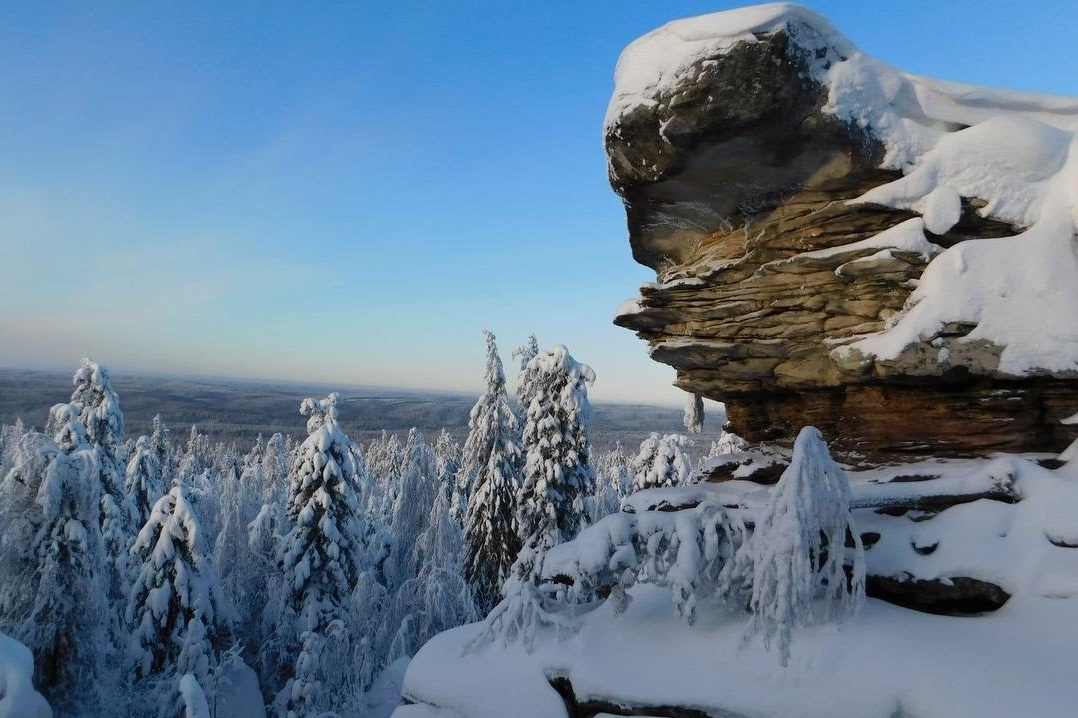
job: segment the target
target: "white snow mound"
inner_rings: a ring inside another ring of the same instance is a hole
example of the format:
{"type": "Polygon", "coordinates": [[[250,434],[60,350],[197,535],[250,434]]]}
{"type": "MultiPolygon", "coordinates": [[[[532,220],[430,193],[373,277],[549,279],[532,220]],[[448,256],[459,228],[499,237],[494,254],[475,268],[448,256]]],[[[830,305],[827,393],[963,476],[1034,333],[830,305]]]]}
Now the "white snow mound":
{"type": "Polygon", "coordinates": [[[52,712],[44,698],[34,690],[32,683],[33,665],[32,653],[25,646],[6,635],[0,633],[0,718],[52,718],[52,712]]]}

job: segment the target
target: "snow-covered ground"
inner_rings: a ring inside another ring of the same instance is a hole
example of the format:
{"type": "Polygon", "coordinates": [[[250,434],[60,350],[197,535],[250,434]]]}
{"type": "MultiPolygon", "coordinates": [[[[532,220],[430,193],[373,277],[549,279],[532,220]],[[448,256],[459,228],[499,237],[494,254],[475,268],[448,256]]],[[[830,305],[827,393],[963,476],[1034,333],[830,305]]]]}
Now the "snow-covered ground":
{"type": "MultiPolygon", "coordinates": [[[[442,715],[544,717],[569,715],[549,679],[567,676],[579,701],[603,700],[640,709],[664,705],[695,708],[714,715],[890,718],[897,715],[929,718],[1037,716],[1041,718],[1074,716],[1078,687],[1071,674],[1070,657],[1078,640],[1078,550],[1069,547],[1078,544],[1078,465],[1048,470],[1017,456],[984,460],[932,461],[851,475],[851,502],[877,505],[939,490],[970,494],[995,489],[1014,491],[1016,503],[983,499],[952,506],[937,513],[908,511],[896,517],[866,507],[852,511],[858,533],[877,532],[882,537],[864,553],[868,574],[929,580],[969,577],[996,583],[1012,596],[998,611],[972,616],[939,616],[868,599],[856,616],[841,624],[823,623],[795,631],[789,665],[781,667],[775,649],[767,650],[759,638],[747,638],[751,619],[741,611],[713,601],[699,605],[692,625],[679,616],[667,586],[634,585],[627,611],[617,616],[611,600],[578,617],[579,630],[569,634],[552,629],[540,632],[529,652],[519,644],[491,644],[478,651],[464,650],[478,629],[467,625],[436,637],[414,659],[404,681],[404,697],[442,710],[419,706],[398,710],[397,718],[442,715]],[[914,482],[891,479],[910,474],[940,478],[914,482]]],[[[661,520],[672,512],[644,510],[657,501],[680,506],[712,495],[727,504],[740,505],[750,520],[770,491],[744,481],[723,484],[644,491],[626,503],[661,520]]],[[[578,540],[551,551],[554,566],[544,573],[573,573],[565,564],[609,554],[595,548],[598,536],[615,534],[599,524],[585,531],[578,540]]],[[[624,520],[616,514],[603,522],[624,520]]]]}
{"type": "Polygon", "coordinates": [[[461,655],[476,626],[461,627],[434,638],[414,660],[405,680],[405,697],[445,709],[425,714],[422,707],[397,710],[396,718],[443,715],[477,718],[550,718],[567,715],[564,703],[548,682],[548,677],[569,675],[579,700],[608,699],[640,706],[673,705],[746,716],[889,718],[896,715],[932,718],[1036,716],[1066,718],[1074,715],[1078,692],[1071,665],[1074,645],[1078,645],[1078,601],[1037,597],[1014,599],[994,614],[961,618],[934,616],[870,599],[856,618],[839,627],[826,625],[809,628],[796,637],[791,663],[784,669],[757,641],[740,647],[746,620],[717,611],[689,626],[675,616],[668,590],[649,586],[636,588],[629,610],[619,617],[606,605],[585,617],[580,631],[570,637],[543,636],[529,655],[517,646],[491,646],[477,654],[461,655]]]}

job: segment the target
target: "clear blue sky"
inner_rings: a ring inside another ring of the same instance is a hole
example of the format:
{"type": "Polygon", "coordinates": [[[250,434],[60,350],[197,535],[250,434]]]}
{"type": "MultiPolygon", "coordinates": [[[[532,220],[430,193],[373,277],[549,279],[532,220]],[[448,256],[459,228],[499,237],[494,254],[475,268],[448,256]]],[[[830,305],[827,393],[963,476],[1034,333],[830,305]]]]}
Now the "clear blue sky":
{"type": "MultiPolygon", "coordinates": [[[[507,2],[266,3],[3,3],[0,16],[0,366],[72,368],[84,353],[123,370],[475,390],[482,379],[483,327],[496,332],[504,357],[533,330],[542,344],[563,343],[599,374],[591,396],[604,400],[680,401],[671,371],[648,360],[644,343],[610,323],[617,306],[653,275],[631,261],[620,203],[606,183],[600,131],[618,53],[630,40],[668,20],[744,4],[719,2],[507,2]]],[[[857,2],[812,3],[866,52],[903,69],[944,78],[1078,95],[1074,42],[1078,2],[857,2]]]]}

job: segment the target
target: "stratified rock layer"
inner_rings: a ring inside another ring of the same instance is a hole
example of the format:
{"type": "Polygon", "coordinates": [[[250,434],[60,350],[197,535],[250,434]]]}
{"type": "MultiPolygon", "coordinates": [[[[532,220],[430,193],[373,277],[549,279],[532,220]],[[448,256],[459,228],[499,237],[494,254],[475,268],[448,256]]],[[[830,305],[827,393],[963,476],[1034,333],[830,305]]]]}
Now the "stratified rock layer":
{"type": "Polygon", "coordinates": [[[824,110],[829,97],[813,70],[846,59],[836,47],[798,45],[806,31],[783,27],[698,59],[675,87],[608,119],[605,138],[611,184],[625,202],[633,258],[657,271],[658,282],[642,287],[640,299],[624,308],[614,322],[648,340],[652,357],[675,368],[680,388],[726,403],[732,430],[752,441],[782,440],[810,423],[837,440],[836,449],[845,456],[880,461],[900,452],[971,453],[1062,449],[1073,436],[1057,422],[1078,409],[1078,393],[1073,377],[1059,373],[1017,377],[998,371],[1000,348],[987,341],[962,341],[975,325],[952,323],[888,361],[834,349],[883,329],[903,308],[933,253],[962,242],[1015,235],[1020,228],[980,215],[984,202],[975,197],[961,198],[961,219],[942,235],[927,233],[923,219],[911,211],[848,201],[902,176],[899,171],[880,169],[884,148],[862,126],[846,123],[824,110]],[[869,241],[887,230],[913,232],[927,249],[887,248],[869,241]]]}

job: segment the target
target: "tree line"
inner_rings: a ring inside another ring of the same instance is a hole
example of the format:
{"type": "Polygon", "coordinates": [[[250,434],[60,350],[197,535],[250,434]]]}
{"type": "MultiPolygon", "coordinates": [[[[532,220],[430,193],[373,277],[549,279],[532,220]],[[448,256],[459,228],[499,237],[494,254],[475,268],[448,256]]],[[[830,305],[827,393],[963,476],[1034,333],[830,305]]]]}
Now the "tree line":
{"type": "MultiPolygon", "coordinates": [[[[534,338],[514,353],[521,370],[515,393],[521,412],[514,412],[494,336],[488,332],[485,389],[472,410],[463,447],[443,429],[432,442],[414,428],[403,442],[388,432],[362,448],[339,425],[340,395],[301,402],[308,436],[301,442],[277,433],[241,453],[235,445],[211,444],[194,426],[184,442],[176,442],[158,415],[147,434],[126,440],[123,414],[106,367],[83,359],[69,401],[52,407],[44,431],[27,430],[19,423],[0,429],[0,629],[32,648],[36,682],[58,715],[171,717],[207,710],[240,668],[255,673],[263,701],[276,716],[361,715],[369,708],[368,692],[381,672],[441,631],[481,618],[535,578],[543,553],[619,507],[621,499],[634,489],[685,483],[692,472],[685,436],[652,434],[631,459],[619,447],[593,458],[587,430],[590,411],[587,390],[596,375],[560,345],[541,352],[534,338]]],[[[699,430],[699,404],[691,401],[686,426],[699,430]]]]}

